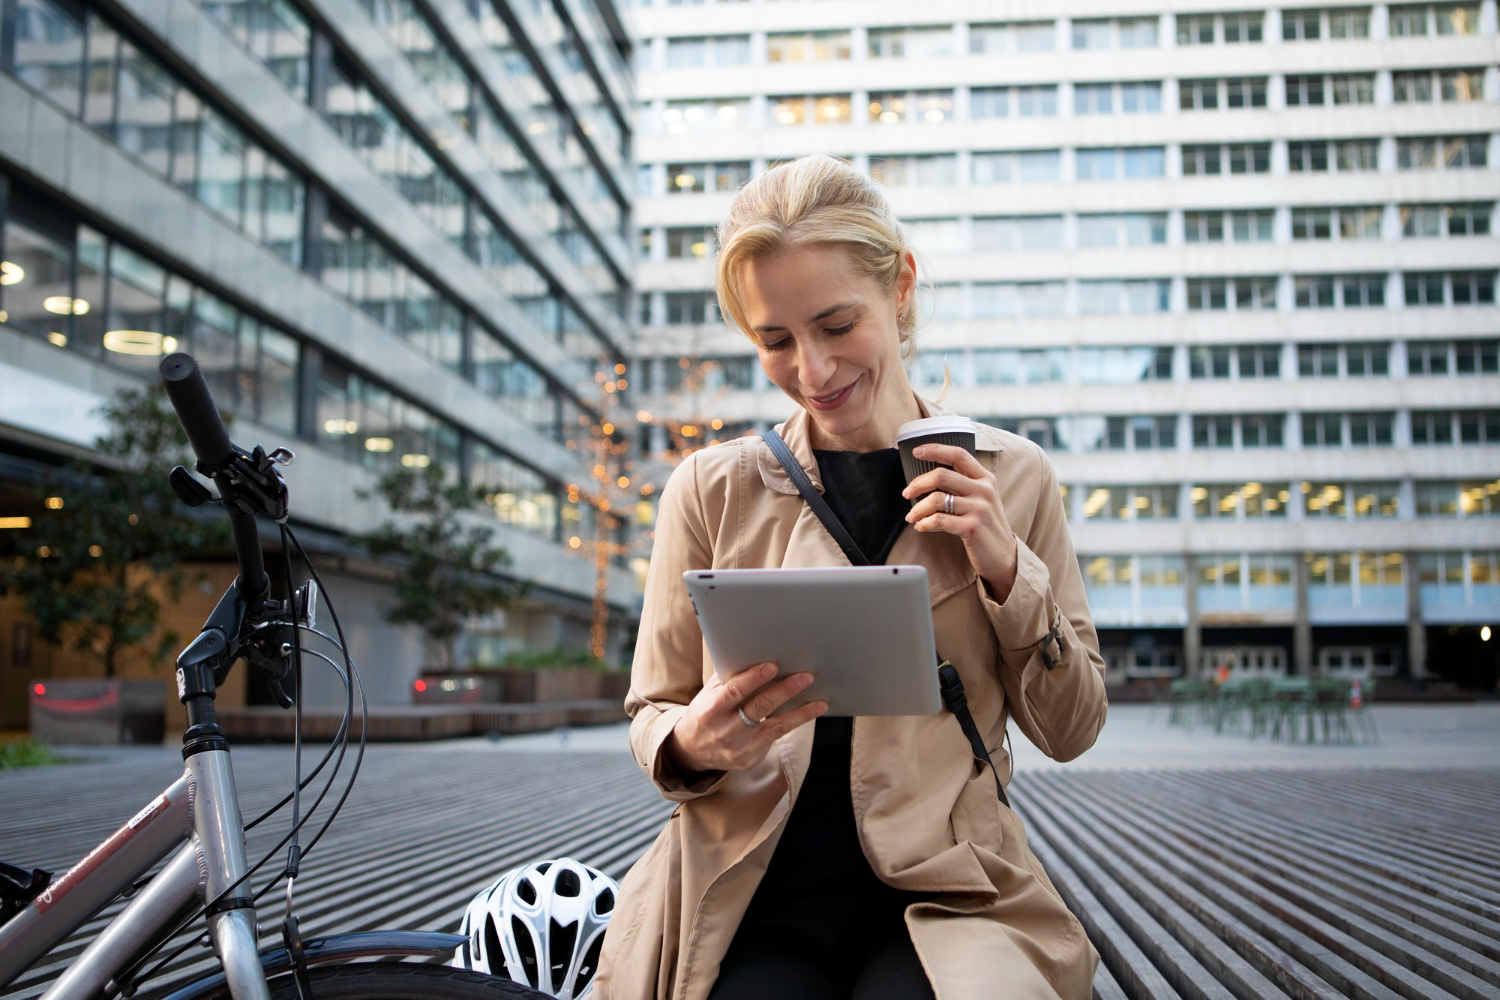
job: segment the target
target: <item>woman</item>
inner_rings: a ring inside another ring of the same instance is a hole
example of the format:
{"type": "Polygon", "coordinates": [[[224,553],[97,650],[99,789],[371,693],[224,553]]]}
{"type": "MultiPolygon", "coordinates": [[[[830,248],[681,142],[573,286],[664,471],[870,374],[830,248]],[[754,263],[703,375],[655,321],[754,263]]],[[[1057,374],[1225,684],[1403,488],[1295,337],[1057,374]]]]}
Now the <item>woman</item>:
{"type": "MultiPolygon", "coordinates": [[[[994,778],[978,766],[954,716],[820,718],[827,705],[817,701],[773,720],[770,713],[811,681],[806,673],[777,678],[775,664],[762,664],[720,684],[710,662],[680,575],[688,569],[844,566],[846,558],[762,440],[750,436],[695,453],[674,472],[662,496],[627,706],[633,754],[666,798],[680,803],[659,838],[626,877],[605,943],[598,983],[603,997],[735,1000],[752,997],[882,1000],[1089,997],[1097,956],[1028,848],[1020,819],[997,799],[994,778]]],[[[938,646],[960,671],[974,717],[989,746],[998,747],[1010,717],[1036,746],[1060,761],[1091,747],[1106,717],[1102,665],[1055,478],[1041,450],[1022,438],[980,425],[976,454],[929,444],[923,457],[951,465],[905,484],[893,444],[899,424],[944,411],[915,397],[902,364],[914,354],[916,260],[877,185],[829,157],[809,157],[772,169],[739,191],[720,230],[717,291],[724,314],[754,341],[767,376],[800,407],[779,432],[870,561],[926,566],[938,646]]],[[[1008,754],[995,749],[996,767],[1008,775],[1008,754]]]]}

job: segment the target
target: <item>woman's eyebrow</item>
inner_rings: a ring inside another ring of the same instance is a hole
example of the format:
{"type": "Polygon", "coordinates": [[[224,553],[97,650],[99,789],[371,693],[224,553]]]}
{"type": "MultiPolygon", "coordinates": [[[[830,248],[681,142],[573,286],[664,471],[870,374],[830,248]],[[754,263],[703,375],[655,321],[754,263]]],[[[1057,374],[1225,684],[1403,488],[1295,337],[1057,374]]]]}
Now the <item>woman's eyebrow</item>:
{"type": "MultiPolygon", "coordinates": [[[[856,300],[827,307],[811,318],[808,322],[816,322],[841,311],[853,308],[861,304],[856,300]]],[[[785,327],[773,325],[761,325],[754,327],[755,333],[785,332],[785,327]]]]}

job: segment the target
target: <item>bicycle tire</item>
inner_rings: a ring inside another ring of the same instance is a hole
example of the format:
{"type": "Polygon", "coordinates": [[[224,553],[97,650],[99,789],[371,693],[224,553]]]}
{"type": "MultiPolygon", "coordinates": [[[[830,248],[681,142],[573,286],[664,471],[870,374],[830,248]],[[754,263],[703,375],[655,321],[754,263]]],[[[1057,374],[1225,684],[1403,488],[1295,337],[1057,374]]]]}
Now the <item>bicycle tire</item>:
{"type": "MultiPolygon", "coordinates": [[[[507,979],[439,965],[394,962],[384,961],[320,967],[309,971],[314,1000],[551,1000],[546,995],[507,979]]],[[[292,976],[288,974],[272,978],[268,983],[272,1000],[298,1000],[297,986],[292,976]]],[[[204,1000],[227,1000],[229,992],[225,988],[204,1000]]]]}

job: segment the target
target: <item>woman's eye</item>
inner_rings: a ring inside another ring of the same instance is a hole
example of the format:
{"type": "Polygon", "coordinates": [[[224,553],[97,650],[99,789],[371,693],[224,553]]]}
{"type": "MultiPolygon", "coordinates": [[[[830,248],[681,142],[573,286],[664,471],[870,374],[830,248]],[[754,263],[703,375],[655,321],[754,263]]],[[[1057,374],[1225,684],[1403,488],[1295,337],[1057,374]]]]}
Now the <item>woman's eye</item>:
{"type": "Polygon", "coordinates": [[[785,348],[790,342],[790,338],[786,338],[772,343],[763,343],[763,349],[770,351],[776,351],[785,348]]]}
{"type": "Polygon", "coordinates": [[[841,327],[828,329],[824,331],[831,335],[838,336],[849,332],[855,324],[852,322],[841,327]]]}

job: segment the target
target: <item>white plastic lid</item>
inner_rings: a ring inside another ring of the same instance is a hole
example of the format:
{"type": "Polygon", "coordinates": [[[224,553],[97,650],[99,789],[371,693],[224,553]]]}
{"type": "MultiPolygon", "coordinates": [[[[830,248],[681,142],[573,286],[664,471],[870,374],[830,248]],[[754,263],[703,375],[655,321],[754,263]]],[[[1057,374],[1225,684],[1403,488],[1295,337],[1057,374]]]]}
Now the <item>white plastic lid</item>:
{"type": "Polygon", "coordinates": [[[898,428],[896,439],[898,443],[914,437],[943,433],[975,433],[975,425],[970,418],[954,415],[945,415],[920,419],[904,423],[898,428]]]}

